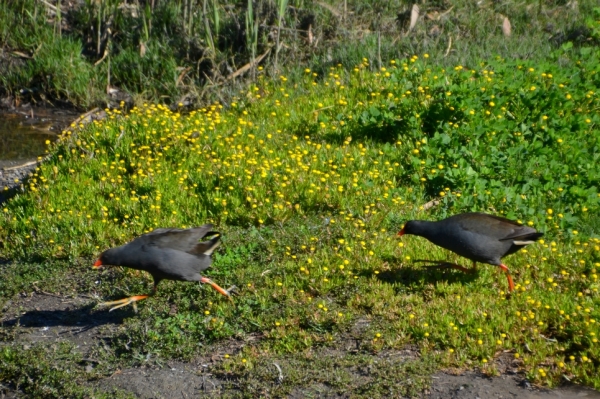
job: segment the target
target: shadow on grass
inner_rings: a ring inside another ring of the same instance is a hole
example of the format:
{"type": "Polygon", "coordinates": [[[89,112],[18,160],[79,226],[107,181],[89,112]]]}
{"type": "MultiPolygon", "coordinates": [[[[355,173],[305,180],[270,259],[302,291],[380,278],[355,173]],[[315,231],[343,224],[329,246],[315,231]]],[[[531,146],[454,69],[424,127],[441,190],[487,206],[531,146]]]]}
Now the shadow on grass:
{"type": "Polygon", "coordinates": [[[94,312],[95,304],[91,304],[80,307],[74,308],[43,310],[31,310],[13,318],[5,320],[2,324],[5,327],[12,327],[17,325],[28,328],[65,327],[78,327],[77,333],[81,333],[93,328],[109,324],[121,324],[124,319],[134,315],[134,310],[130,307],[119,312],[109,312],[108,309],[94,312]]]}
{"type": "MultiPolygon", "coordinates": [[[[390,284],[400,284],[406,287],[410,287],[414,291],[422,291],[424,286],[445,282],[448,284],[463,284],[473,281],[478,278],[478,272],[470,273],[465,273],[457,270],[447,269],[441,269],[433,267],[445,262],[437,260],[416,260],[408,265],[403,265],[393,269],[380,272],[376,274],[374,270],[367,270],[362,272],[361,275],[368,277],[376,276],[377,279],[390,284]]],[[[395,263],[399,263],[397,259],[395,263]]]]}

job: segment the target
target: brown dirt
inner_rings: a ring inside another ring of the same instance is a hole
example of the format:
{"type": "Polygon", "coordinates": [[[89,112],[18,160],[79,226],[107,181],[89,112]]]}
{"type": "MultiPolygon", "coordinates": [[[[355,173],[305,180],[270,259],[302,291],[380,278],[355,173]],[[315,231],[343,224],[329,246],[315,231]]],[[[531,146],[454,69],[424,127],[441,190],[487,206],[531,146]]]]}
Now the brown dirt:
{"type": "MultiPolygon", "coordinates": [[[[62,341],[69,341],[75,344],[85,359],[95,345],[99,345],[117,329],[125,317],[133,317],[130,312],[109,312],[105,310],[95,311],[96,299],[82,296],[63,297],[47,293],[40,292],[18,296],[11,301],[4,303],[0,323],[4,327],[19,326],[15,339],[24,345],[40,342],[51,344],[62,341]]],[[[153,366],[125,369],[92,384],[108,393],[115,389],[121,389],[139,398],[206,397],[216,397],[240,394],[230,382],[211,374],[211,366],[221,361],[223,353],[235,353],[257,337],[252,337],[246,341],[234,341],[222,343],[211,350],[214,355],[209,358],[201,357],[186,363],[174,361],[156,361],[153,366]]],[[[599,392],[577,386],[567,386],[552,390],[538,389],[530,385],[518,371],[509,356],[500,355],[496,360],[496,365],[502,375],[495,377],[488,377],[476,371],[468,371],[460,373],[440,372],[433,375],[431,388],[423,394],[423,398],[436,399],[537,399],[570,398],[600,399],[599,392]]],[[[292,390],[289,398],[340,398],[353,397],[352,393],[340,394],[321,383],[309,384],[292,390]]],[[[420,356],[414,348],[408,348],[404,351],[384,351],[374,356],[387,361],[402,362],[420,356]]],[[[0,383],[0,399],[20,397],[20,393],[0,383]]],[[[327,351],[318,356],[343,356],[356,349],[351,346],[327,351]]],[[[284,372],[294,365],[283,357],[276,361],[284,372]]]]}
{"type": "Polygon", "coordinates": [[[146,368],[138,368],[125,370],[101,381],[98,386],[107,391],[117,388],[131,393],[139,398],[168,398],[172,397],[183,398],[192,398],[200,395],[217,396],[222,392],[222,381],[214,377],[206,370],[208,366],[188,363],[171,362],[163,368],[150,369],[146,368]]]}
{"type": "Polygon", "coordinates": [[[90,297],[61,297],[56,295],[44,293],[32,293],[31,295],[19,297],[4,304],[5,312],[0,320],[4,327],[19,326],[18,340],[26,345],[41,342],[55,343],[62,341],[69,341],[75,344],[85,357],[92,346],[102,339],[110,336],[111,332],[117,328],[124,318],[124,313],[92,311],[98,302],[90,297]]]}
{"type": "Polygon", "coordinates": [[[544,399],[561,398],[568,399],[575,398],[600,399],[600,393],[577,386],[567,386],[552,390],[540,390],[532,388],[523,378],[516,375],[504,375],[490,378],[475,372],[466,372],[457,376],[444,373],[438,373],[433,376],[432,385],[428,399],[505,399],[509,398],[526,399],[544,399]]]}

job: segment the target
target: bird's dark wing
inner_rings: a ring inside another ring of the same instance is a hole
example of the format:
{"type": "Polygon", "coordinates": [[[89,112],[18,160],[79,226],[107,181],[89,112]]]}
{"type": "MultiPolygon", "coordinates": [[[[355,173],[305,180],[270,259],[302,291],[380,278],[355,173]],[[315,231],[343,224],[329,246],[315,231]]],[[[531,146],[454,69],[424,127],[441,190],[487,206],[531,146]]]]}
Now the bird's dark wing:
{"type": "Polygon", "coordinates": [[[459,227],[463,230],[472,232],[476,234],[495,238],[499,240],[505,240],[516,239],[528,234],[535,233],[534,229],[523,225],[515,221],[501,217],[482,213],[461,214],[462,217],[458,219],[459,227]]]}
{"type": "Polygon", "coordinates": [[[503,224],[517,226],[522,226],[522,224],[516,221],[502,217],[498,216],[481,213],[474,213],[474,215],[491,219],[493,219],[499,224],[503,224]]]}
{"type": "Polygon", "coordinates": [[[530,229],[534,231],[529,230],[525,231],[520,230],[516,231],[512,234],[504,238],[500,239],[500,241],[505,241],[512,240],[516,242],[520,241],[524,243],[531,243],[532,241],[536,241],[544,235],[544,233],[538,232],[533,229],[530,229]]]}
{"type": "Polygon", "coordinates": [[[203,242],[199,241],[207,235],[214,235],[220,233],[212,231],[212,224],[207,224],[202,226],[187,229],[165,228],[156,229],[151,232],[138,237],[134,242],[138,240],[142,241],[144,245],[149,245],[161,248],[169,248],[180,251],[198,255],[203,254],[214,248],[218,238],[203,242]]]}
{"type": "Polygon", "coordinates": [[[476,234],[494,238],[500,241],[513,241],[518,245],[524,245],[529,244],[539,239],[543,234],[528,226],[523,225],[516,221],[497,216],[480,213],[472,213],[463,215],[459,220],[459,224],[462,229],[476,234]]]}

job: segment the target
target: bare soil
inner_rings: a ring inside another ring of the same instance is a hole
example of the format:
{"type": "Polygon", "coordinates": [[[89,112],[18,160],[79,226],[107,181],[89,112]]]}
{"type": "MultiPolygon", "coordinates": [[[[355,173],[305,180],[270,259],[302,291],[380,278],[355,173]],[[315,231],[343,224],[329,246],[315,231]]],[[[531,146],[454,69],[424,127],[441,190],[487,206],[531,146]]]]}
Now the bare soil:
{"type": "MultiPolygon", "coordinates": [[[[48,293],[38,292],[26,295],[22,294],[3,304],[0,324],[4,327],[17,327],[14,341],[25,346],[40,342],[50,345],[63,341],[70,341],[82,355],[88,369],[92,370],[98,362],[89,357],[95,345],[102,345],[118,329],[125,317],[138,317],[130,312],[111,312],[93,309],[99,300],[90,296],[63,297],[48,293]]],[[[189,362],[169,361],[156,361],[145,367],[118,370],[111,375],[89,384],[108,392],[118,389],[129,393],[138,398],[208,397],[236,396],[241,394],[235,382],[212,373],[210,368],[223,359],[223,353],[235,353],[245,345],[250,343],[235,341],[220,344],[211,349],[212,357],[200,357],[189,362]]],[[[600,392],[573,385],[567,385],[551,391],[532,386],[518,371],[508,355],[496,358],[496,366],[502,375],[495,377],[488,377],[477,371],[441,371],[431,376],[431,387],[422,394],[422,398],[439,399],[507,399],[530,399],[575,398],[600,399],[600,392]]],[[[354,396],[352,392],[341,394],[322,383],[309,383],[294,389],[288,398],[348,398],[354,396]]],[[[373,356],[385,361],[401,362],[413,359],[420,354],[413,347],[402,351],[385,351],[373,356]]],[[[12,387],[0,383],[0,398],[14,398],[24,396],[12,387]]],[[[343,356],[356,349],[351,346],[327,350],[318,356],[343,356]]],[[[294,364],[284,357],[277,359],[283,378],[294,364]]],[[[355,378],[369,378],[357,372],[355,378]]],[[[279,372],[273,367],[274,379],[279,372]]],[[[0,342],[0,347],[12,342],[0,342]]]]}

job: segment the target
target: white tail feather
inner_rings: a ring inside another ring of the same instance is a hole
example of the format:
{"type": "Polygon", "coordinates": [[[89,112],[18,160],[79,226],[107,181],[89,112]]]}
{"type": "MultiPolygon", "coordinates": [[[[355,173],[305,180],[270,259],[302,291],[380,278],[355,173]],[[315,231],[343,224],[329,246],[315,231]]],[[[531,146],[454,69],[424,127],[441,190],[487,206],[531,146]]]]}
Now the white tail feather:
{"type": "Polygon", "coordinates": [[[214,244],[205,251],[204,254],[205,255],[211,256],[214,250],[220,245],[220,241],[217,240],[214,244]]]}
{"type": "Polygon", "coordinates": [[[514,240],[513,243],[515,245],[523,246],[535,243],[535,241],[524,241],[514,240]]]}

